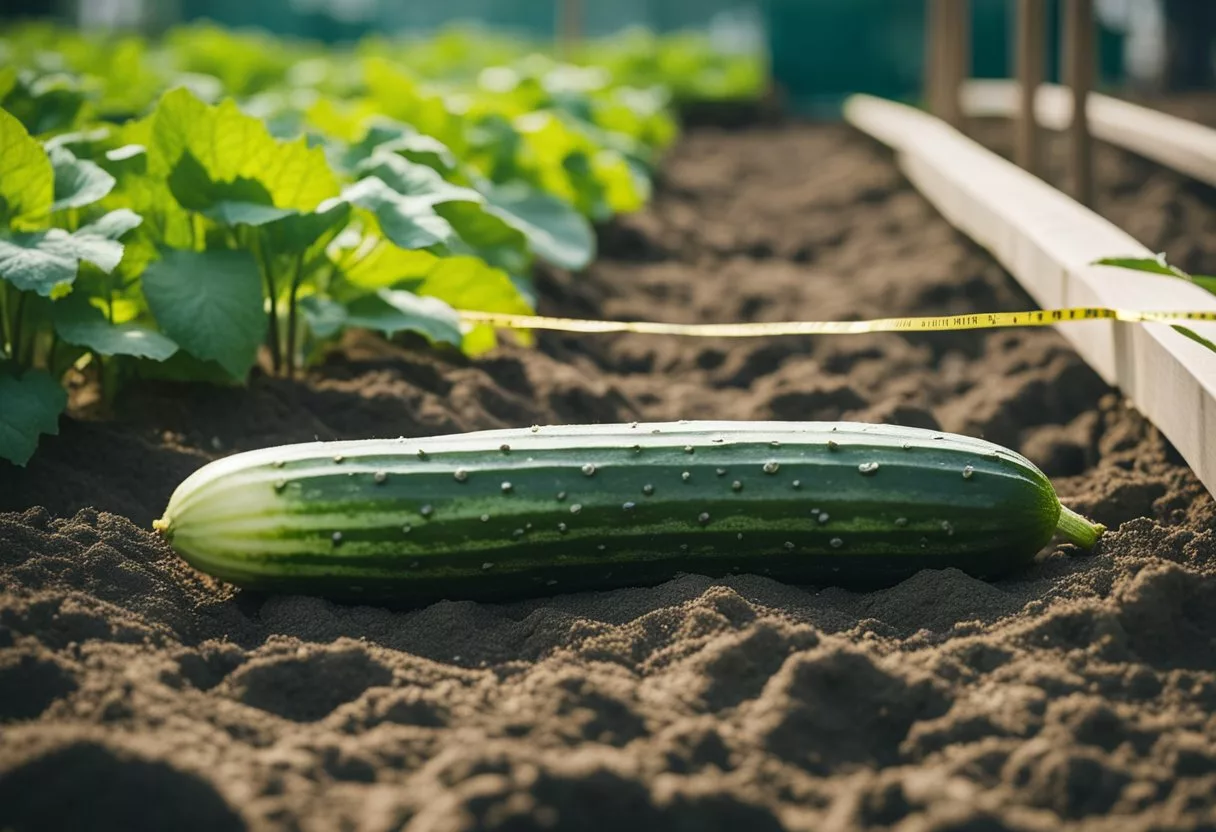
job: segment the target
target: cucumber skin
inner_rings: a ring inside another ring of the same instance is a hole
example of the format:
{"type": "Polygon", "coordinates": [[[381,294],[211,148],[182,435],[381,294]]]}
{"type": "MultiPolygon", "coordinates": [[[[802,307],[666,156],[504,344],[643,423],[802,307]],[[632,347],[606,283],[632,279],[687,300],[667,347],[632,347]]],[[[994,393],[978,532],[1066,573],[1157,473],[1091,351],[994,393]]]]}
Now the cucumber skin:
{"type": "Polygon", "coordinates": [[[955,567],[981,578],[1002,577],[1029,563],[1054,535],[1061,508],[1051,483],[1031,462],[1007,449],[978,439],[918,429],[854,423],[778,422],[685,422],[499,430],[428,438],[315,443],[241,453],[205,466],[178,486],[158,527],[182,557],[201,571],[251,589],[418,603],[444,599],[497,599],[656,583],[686,571],[715,576],[753,572],[788,582],[873,587],[895,583],[923,568],[955,567]]]}

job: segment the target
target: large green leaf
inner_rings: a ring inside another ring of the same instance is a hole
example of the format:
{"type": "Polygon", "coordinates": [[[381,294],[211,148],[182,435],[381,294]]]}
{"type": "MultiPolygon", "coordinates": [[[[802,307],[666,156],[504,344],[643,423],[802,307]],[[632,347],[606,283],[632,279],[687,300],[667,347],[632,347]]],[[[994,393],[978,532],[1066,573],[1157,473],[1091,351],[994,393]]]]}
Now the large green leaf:
{"type": "Polygon", "coordinates": [[[116,183],[115,178],[92,161],[77,158],[72,152],[63,147],[57,147],[50,150],[50,159],[52,164],[54,181],[52,210],[56,211],[87,206],[99,201],[112,191],[116,183]]]}
{"type": "Polygon", "coordinates": [[[434,205],[427,197],[402,195],[376,177],[368,177],[348,187],[343,193],[344,200],[372,212],[385,236],[403,249],[420,249],[450,242],[454,236],[453,228],[446,220],[435,213],[434,205]]]}
{"type": "Polygon", "coordinates": [[[49,297],[57,288],[71,284],[75,280],[81,261],[91,263],[107,273],[113,270],[122,259],[124,249],[118,238],[139,224],[140,218],[132,212],[121,208],[102,217],[94,223],[83,227],[72,233],[56,228],[41,232],[14,235],[8,240],[0,239],[0,275],[19,289],[49,297]]]}
{"type": "Polygon", "coordinates": [[[596,245],[595,234],[591,224],[568,203],[521,182],[500,186],[487,186],[484,191],[488,204],[487,210],[496,215],[525,235],[532,250],[541,258],[558,267],[576,271],[586,268],[594,258],[596,245]]]}
{"type": "Polygon", "coordinates": [[[534,311],[507,273],[488,264],[475,256],[441,257],[423,277],[402,281],[400,286],[423,296],[438,298],[456,309],[523,314],[530,314],[534,311]]]}
{"type": "Polygon", "coordinates": [[[41,145],[31,137],[19,120],[5,110],[0,109],[0,226],[7,226],[19,230],[33,230],[46,227],[52,205],[54,189],[54,176],[50,160],[41,145]]]}
{"type": "Polygon", "coordinates": [[[196,158],[187,150],[181,156],[168,177],[168,186],[174,197],[183,208],[201,213],[209,218],[226,225],[261,225],[292,215],[295,211],[274,207],[271,195],[263,184],[256,180],[240,177],[227,181],[214,181],[196,158]]]}
{"type": "Polygon", "coordinates": [[[322,251],[349,222],[351,214],[351,204],[343,200],[332,200],[320,205],[316,211],[305,213],[294,213],[263,225],[260,230],[264,237],[266,251],[272,255],[293,255],[322,251]]]}
{"type": "Polygon", "coordinates": [[[414,332],[422,335],[433,343],[447,343],[458,347],[462,340],[459,317],[449,305],[433,297],[422,297],[407,291],[386,289],[357,299],[348,304],[312,296],[301,302],[309,327],[319,337],[328,339],[344,328],[354,327],[380,332],[390,337],[401,332],[414,332]]]}
{"type": "Polygon", "coordinates": [[[40,135],[72,129],[81,121],[87,110],[87,96],[82,79],[63,73],[48,74],[40,76],[27,72],[22,72],[17,84],[4,96],[3,106],[22,122],[32,135],[40,135]]]}
{"type": "Polygon", "coordinates": [[[433,169],[390,153],[377,152],[358,167],[358,174],[368,177],[351,188],[364,206],[375,212],[390,239],[405,248],[422,248],[441,243],[457,254],[477,254],[496,266],[511,270],[523,270],[528,262],[528,240],[525,233],[500,215],[507,211],[495,210],[486,205],[486,197],[475,190],[450,183],[433,169]],[[428,237],[417,232],[420,225],[424,231],[440,228],[429,216],[428,208],[444,219],[455,233],[456,239],[449,236],[430,243],[420,243],[428,237]],[[385,193],[383,185],[396,194],[385,193]],[[392,228],[384,227],[386,219],[392,228]]]}
{"type": "Polygon", "coordinates": [[[408,160],[441,171],[453,170],[456,165],[455,156],[447,145],[434,137],[420,133],[405,124],[380,122],[371,126],[361,140],[344,148],[338,155],[340,166],[347,171],[353,171],[365,160],[377,153],[389,153],[398,154],[408,160]]]}
{"type": "Polygon", "coordinates": [[[351,262],[342,264],[342,275],[346,282],[362,291],[373,291],[389,287],[405,279],[423,277],[433,269],[439,258],[428,251],[403,249],[381,238],[351,258],[351,262]]]}
{"type": "Polygon", "coordinates": [[[0,375],[0,457],[23,467],[32,456],[37,447],[40,435],[58,433],[58,420],[67,403],[67,394],[52,377],[41,371],[30,371],[20,377],[0,375]]]}
{"type": "Polygon", "coordinates": [[[523,271],[528,267],[529,259],[528,241],[524,233],[511,225],[501,217],[489,212],[486,205],[479,202],[461,201],[449,201],[435,205],[435,211],[451,225],[458,239],[448,243],[448,247],[454,254],[474,254],[482,258],[495,267],[511,271],[523,271]]]}
{"type": "Polygon", "coordinates": [[[236,379],[244,379],[255,361],[257,350],[265,334],[267,322],[258,267],[250,254],[241,251],[213,250],[205,252],[166,250],[160,259],[149,266],[142,277],[143,290],[151,310],[161,329],[184,349],[197,358],[216,361],[236,379]]]}
{"type": "Polygon", "coordinates": [[[52,304],[51,313],[56,333],[64,342],[85,348],[104,356],[123,355],[164,361],[177,352],[178,347],[172,340],[150,329],[129,323],[119,324],[111,323],[100,310],[91,304],[87,297],[75,292],[66,298],[52,304]]]}
{"type": "Polygon", "coordinates": [[[431,204],[454,201],[480,203],[484,199],[477,191],[450,183],[438,172],[430,167],[412,162],[396,154],[381,151],[374,154],[356,168],[356,176],[361,177],[376,177],[400,194],[412,197],[424,198],[431,204]]]}
{"type": "Polygon", "coordinates": [[[148,170],[153,176],[168,177],[185,153],[192,154],[212,180],[222,182],[244,179],[256,181],[265,188],[276,208],[312,211],[321,202],[338,194],[339,185],[320,147],[310,147],[305,137],[290,142],[275,139],[260,119],[244,114],[230,98],[213,107],[205,103],[186,90],[178,87],[162,96],[151,119],[148,170]]]}

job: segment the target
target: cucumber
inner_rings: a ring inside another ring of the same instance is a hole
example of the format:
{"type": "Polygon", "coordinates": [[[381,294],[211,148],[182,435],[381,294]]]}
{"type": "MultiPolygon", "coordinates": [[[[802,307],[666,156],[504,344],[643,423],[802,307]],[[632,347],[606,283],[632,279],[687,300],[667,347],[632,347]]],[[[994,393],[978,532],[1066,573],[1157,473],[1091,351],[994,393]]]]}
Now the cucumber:
{"type": "Polygon", "coordinates": [[[492,599],[660,582],[684,571],[705,574],[756,573],[791,582],[870,587],[894,583],[924,568],[956,567],[983,579],[1006,575],[1029,563],[1056,534],[1088,548],[1103,530],[1062,506],[1048,478],[1024,457],[987,441],[927,430],[857,423],[783,422],[682,422],[537,427],[424,438],[310,443],[241,453],[206,465],[178,486],[156,527],[184,559],[203,572],[249,588],[344,597],[394,598],[410,604],[442,599],[492,599]]]}

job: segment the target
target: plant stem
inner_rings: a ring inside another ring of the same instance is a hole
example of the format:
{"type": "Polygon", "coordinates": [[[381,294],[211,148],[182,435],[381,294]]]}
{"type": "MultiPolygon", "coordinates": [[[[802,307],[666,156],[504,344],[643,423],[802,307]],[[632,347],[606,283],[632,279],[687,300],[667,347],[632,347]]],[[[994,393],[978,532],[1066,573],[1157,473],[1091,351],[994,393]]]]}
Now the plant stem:
{"type": "Polygon", "coordinates": [[[1093,547],[1099,538],[1107,529],[1104,525],[1091,522],[1079,514],[1062,505],[1057,527],[1057,533],[1066,540],[1084,549],[1089,549],[1093,547]]]}
{"type": "Polygon", "coordinates": [[[267,338],[271,356],[273,373],[277,376],[281,374],[282,366],[281,344],[279,334],[277,290],[270,265],[266,262],[259,235],[255,231],[251,233],[251,245],[256,261],[263,276],[269,301],[268,333],[267,338]]]}
{"type": "Polygon", "coordinates": [[[22,348],[23,320],[26,296],[26,292],[18,292],[12,327],[11,350],[13,358],[19,367],[23,367],[24,352],[22,348]]]}
{"type": "Polygon", "coordinates": [[[304,274],[304,256],[302,252],[297,258],[288,300],[288,318],[287,345],[285,358],[288,378],[294,376],[296,366],[297,316],[297,303],[298,293],[304,274]]]}
{"type": "Polygon", "coordinates": [[[11,325],[9,317],[9,285],[5,282],[0,280],[0,331],[0,348],[6,356],[12,358],[12,352],[11,325]]]}

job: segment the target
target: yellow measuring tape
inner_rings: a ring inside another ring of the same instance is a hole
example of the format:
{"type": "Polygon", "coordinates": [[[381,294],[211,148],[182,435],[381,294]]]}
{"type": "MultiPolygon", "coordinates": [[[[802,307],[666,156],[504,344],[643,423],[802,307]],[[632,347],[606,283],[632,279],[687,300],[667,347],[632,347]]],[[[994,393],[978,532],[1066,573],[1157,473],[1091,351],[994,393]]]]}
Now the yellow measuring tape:
{"type": "Polygon", "coordinates": [[[939,316],[887,318],[855,321],[819,321],[761,322],[726,324],[684,324],[634,321],[608,321],[510,314],[460,310],[459,315],[463,321],[506,328],[587,333],[607,333],[622,332],[699,337],[739,338],[746,337],[831,334],[859,334],[880,332],[969,330],[1011,327],[1037,327],[1076,322],[1103,320],[1149,323],[1176,323],[1182,321],[1216,322],[1216,311],[1135,311],[1106,308],[1073,307],[1060,309],[939,316]]]}

